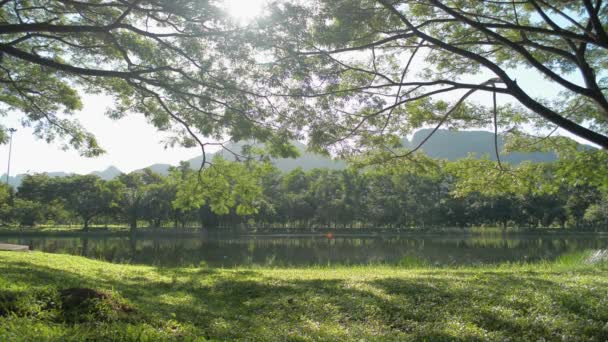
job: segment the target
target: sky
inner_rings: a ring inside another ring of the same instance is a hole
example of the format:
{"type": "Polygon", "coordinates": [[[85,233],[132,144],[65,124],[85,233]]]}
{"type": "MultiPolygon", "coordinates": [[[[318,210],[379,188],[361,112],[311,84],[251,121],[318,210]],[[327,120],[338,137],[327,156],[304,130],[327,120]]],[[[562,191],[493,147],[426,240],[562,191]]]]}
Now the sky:
{"type": "MultiPolygon", "coordinates": [[[[111,98],[99,95],[91,96],[85,94],[82,99],[84,107],[76,116],[82,125],[96,136],[100,144],[107,152],[101,156],[93,158],[82,157],[74,150],[62,151],[59,143],[47,143],[34,137],[31,128],[23,127],[19,124],[19,115],[14,114],[0,119],[1,124],[18,129],[13,138],[10,175],[26,173],[62,171],[83,174],[103,170],[110,166],[114,166],[124,172],[129,172],[158,163],[177,165],[179,161],[191,159],[199,155],[199,148],[185,148],[179,147],[165,148],[162,141],[167,135],[158,131],[141,116],[131,115],[119,120],[112,120],[104,115],[105,109],[111,104],[111,98]]],[[[518,80],[518,84],[533,96],[552,96],[559,90],[554,85],[535,74],[523,69],[514,71],[513,75],[518,80]]],[[[261,13],[264,0],[226,0],[226,8],[236,20],[242,23],[246,23],[261,13]]],[[[5,173],[8,159],[8,145],[0,145],[0,174],[5,173]]],[[[488,94],[480,96],[482,102],[489,101],[488,94]]]]}
{"type": "MultiPolygon", "coordinates": [[[[89,158],[81,157],[77,151],[73,150],[62,151],[59,143],[47,143],[34,137],[32,128],[22,127],[17,120],[18,116],[3,118],[2,123],[9,127],[14,127],[18,130],[13,136],[11,163],[11,174],[35,172],[67,171],[77,173],[88,173],[93,171],[102,170],[112,165],[117,167],[125,173],[157,163],[177,164],[182,160],[186,160],[196,156],[200,153],[200,149],[190,149],[177,147],[165,149],[162,140],[167,134],[158,131],[141,116],[130,115],[118,120],[112,120],[104,115],[105,110],[111,102],[110,97],[100,96],[83,96],[84,107],[76,116],[82,125],[96,136],[100,145],[106,150],[105,154],[95,158],[89,158]]],[[[8,159],[8,145],[0,145],[0,161],[1,173],[5,173],[8,159]]]]}

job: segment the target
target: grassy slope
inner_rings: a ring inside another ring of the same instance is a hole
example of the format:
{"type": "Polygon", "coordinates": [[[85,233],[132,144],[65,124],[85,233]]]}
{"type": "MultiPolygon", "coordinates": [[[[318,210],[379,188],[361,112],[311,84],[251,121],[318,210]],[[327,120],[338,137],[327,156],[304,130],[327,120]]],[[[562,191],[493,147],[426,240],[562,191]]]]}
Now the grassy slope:
{"type": "Polygon", "coordinates": [[[548,340],[608,340],[608,264],[584,265],[576,258],[555,263],[450,269],[407,269],[383,266],[285,269],[249,268],[238,269],[178,268],[171,269],[142,266],[118,265],[71,256],[38,253],[20,253],[0,252],[0,341],[57,339],[68,340],[98,339],[134,340],[193,339],[234,340],[453,340],[537,340],[542,337],[548,340]],[[79,323],[65,323],[58,309],[48,309],[55,290],[70,287],[87,287],[112,291],[133,306],[138,312],[127,317],[106,317],[103,321],[85,318],[79,323]],[[13,299],[11,311],[7,309],[8,297],[13,299]]]}

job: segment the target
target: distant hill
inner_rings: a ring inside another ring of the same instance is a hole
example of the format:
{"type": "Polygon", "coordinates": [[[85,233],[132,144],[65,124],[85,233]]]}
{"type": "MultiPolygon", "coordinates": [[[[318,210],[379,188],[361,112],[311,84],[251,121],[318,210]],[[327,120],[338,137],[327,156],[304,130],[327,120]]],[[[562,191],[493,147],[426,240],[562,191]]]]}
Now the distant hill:
{"type": "Polygon", "coordinates": [[[106,180],[110,180],[118,176],[123,172],[119,170],[119,169],[113,166],[111,166],[102,171],[95,171],[91,173],[90,174],[98,176],[103,179],[106,180]]]}
{"type": "MultiPolygon", "coordinates": [[[[306,146],[298,141],[292,142],[301,154],[298,158],[277,158],[271,159],[275,166],[282,171],[287,172],[299,167],[306,171],[316,168],[341,169],[346,168],[346,162],[339,160],[333,160],[330,158],[320,155],[312,153],[306,151],[306,146]]],[[[221,150],[214,154],[207,154],[207,160],[211,160],[214,156],[219,155],[225,159],[231,161],[235,160],[235,156],[231,153],[225,150],[221,150]]],[[[245,142],[241,142],[227,145],[228,149],[236,153],[240,153],[245,142]]],[[[192,168],[198,169],[202,161],[202,156],[199,156],[192,159],[188,160],[192,168]]]]}
{"type": "Polygon", "coordinates": [[[148,168],[152,170],[154,172],[163,175],[167,175],[169,172],[169,168],[173,166],[173,165],[168,164],[159,163],[148,166],[148,167],[136,170],[133,172],[140,172],[148,168]]]}
{"type": "MultiPolygon", "coordinates": [[[[299,142],[294,142],[295,147],[300,151],[300,157],[294,159],[290,158],[276,158],[271,160],[281,171],[288,172],[300,166],[303,170],[310,170],[316,168],[341,169],[346,167],[346,162],[339,160],[333,160],[324,156],[307,152],[305,145],[299,142]]],[[[212,160],[217,155],[221,156],[225,159],[231,161],[235,161],[235,156],[226,150],[221,150],[215,153],[207,153],[206,157],[208,161],[212,160]]],[[[168,174],[169,168],[173,165],[167,164],[152,164],[149,168],[158,173],[164,175],[168,174]]],[[[233,143],[225,145],[228,149],[237,153],[241,152],[245,142],[233,143]]],[[[192,169],[198,169],[202,161],[202,155],[186,161],[192,169]]]]}
{"type": "MultiPolygon", "coordinates": [[[[494,145],[494,133],[486,131],[459,131],[443,130],[439,129],[421,148],[428,156],[438,159],[446,159],[452,161],[465,158],[470,154],[474,154],[474,156],[479,158],[487,155],[491,160],[496,160],[494,145]]],[[[518,164],[524,161],[541,162],[550,162],[555,161],[557,157],[555,153],[532,152],[532,153],[513,152],[508,154],[500,154],[501,161],[507,162],[513,164],[518,164]]],[[[428,135],[433,130],[429,129],[421,129],[414,134],[411,141],[404,139],[403,143],[406,148],[413,148],[419,145],[428,135]]],[[[498,143],[499,151],[502,152],[504,145],[503,137],[498,136],[498,143]]]]}
{"type": "MultiPolygon", "coordinates": [[[[421,150],[431,157],[439,159],[456,160],[464,158],[471,154],[477,157],[488,156],[492,161],[496,159],[494,151],[494,133],[486,131],[462,131],[438,130],[423,146],[421,150]]],[[[300,157],[294,159],[282,158],[272,159],[273,163],[282,171],[288,172],[298,167],[306,170],[317,168],[341,169],[346,166],[346,162],[339,160],[333,160],[324,156],[308,152],[305,145],[299,142],[293,143],[300,152],[300,157]]],[[[539,152],[529,153],[514,152],[500,156],[502,161],[517,164],[523,161],[542,162],[551,162],[556,160],[557,156],[553,153],[543,153],[539,152]]],[[[403,143],[405,147],[412,148],[416,146],[430,133],[431,129],[421,129],[413,135],[411,141],[404,138],[403,143]]],[[[111,166],[102,171],[96,171],[91,173],[107,180],[112,179],[122,173],[118,168],[111,166]]],[[[166,175],[172,165],[159,163],[147,167],[160,174],[166,175]]],[[[221,155],[228,160],[235,160],[234,155],[224,150],[214,153],[208,153],[207,157],[209,161],[216,155],[221,155]]],[[[21,174],[9,178],[9,184],[15,187],[19,186],[25,174],[21,174]]],[[[198,169],[202,160],[202,155],[187,161],[193,169],[198,169]]],[[[240,152],[244,143],[234,143],[227,146],[231,151],[240,152]]],[[[51,172],[47,175],[54,177],[64,177],[72,174],[64,172],[51,172]]],[[[499,150],[502,151],[504,144],[503,138],[499,136],[499,150]]],[[[0,181],[5,181],[5,174],[0,181]]]]}

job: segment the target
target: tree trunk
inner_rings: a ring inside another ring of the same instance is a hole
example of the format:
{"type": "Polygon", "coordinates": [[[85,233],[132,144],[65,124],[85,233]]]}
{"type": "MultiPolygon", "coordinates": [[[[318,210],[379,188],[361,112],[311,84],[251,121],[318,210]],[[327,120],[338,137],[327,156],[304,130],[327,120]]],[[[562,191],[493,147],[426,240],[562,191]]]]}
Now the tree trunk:
{"type": "Polygon", "coordinates": [[[129,226],[130,224],[130,233],[133,234],[137,228],[137,219],[135,218],[131,218],[130,221],[129,226]]]}

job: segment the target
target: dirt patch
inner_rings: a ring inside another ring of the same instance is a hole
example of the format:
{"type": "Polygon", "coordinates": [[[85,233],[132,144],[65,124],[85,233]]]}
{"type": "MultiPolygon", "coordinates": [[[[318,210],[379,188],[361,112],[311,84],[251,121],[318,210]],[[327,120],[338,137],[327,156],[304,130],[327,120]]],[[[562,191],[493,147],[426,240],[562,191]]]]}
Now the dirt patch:
{"type": "Polygon", "coordinates": [[[66,309],[70,309],[81,306],[89,301],[97,301],[104,302],[117,312],[130,313],[134,311],[132,307],[128,305],[110,293],[88,288],[71,288],[58,291],[62,300],[64,310],[66,309]]]}

